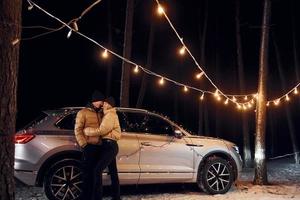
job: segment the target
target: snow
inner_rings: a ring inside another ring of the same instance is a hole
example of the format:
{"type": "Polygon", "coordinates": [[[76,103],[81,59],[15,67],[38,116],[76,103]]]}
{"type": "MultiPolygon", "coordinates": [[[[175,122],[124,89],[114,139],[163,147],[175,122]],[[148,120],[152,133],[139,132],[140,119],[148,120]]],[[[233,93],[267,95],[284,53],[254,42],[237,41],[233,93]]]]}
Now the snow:
{"type": "MultiPolygon", "coordinates": [[[[199,190],[195,184],[174,184],[154,185],[132,186],[125,186],[121,187],[122,195],[122,200],[157,200],[155,199],[164,200],[251,200],[281,200],[285,199],[300,200],[300,165],[293,164],[291,159],[272,160],[268,162],[268,179],[270,184],[263,186],[253,185],[252,182],[254,174],[254,169],[244,169],[238,182],[233,186],[229,192],[223,195],[209,195],[199,190]]],[[[42,188],[25,186],[18,183],[16,189],[16,200],[45,200],[47,199],[44,194],[42,188]]],[[[104,194],[109,195],[108,187],[104,194]]],[[[106,200],[111,199],[107,195],[106,200]]]]}

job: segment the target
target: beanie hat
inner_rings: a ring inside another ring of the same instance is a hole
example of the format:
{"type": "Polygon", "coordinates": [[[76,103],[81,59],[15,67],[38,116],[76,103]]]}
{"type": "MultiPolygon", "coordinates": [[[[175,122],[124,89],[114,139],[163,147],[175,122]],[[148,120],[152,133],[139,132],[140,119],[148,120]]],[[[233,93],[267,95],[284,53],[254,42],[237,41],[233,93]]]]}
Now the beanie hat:
{"type": "Polygon", "coordinates": [[[102,101],[104,101],[105,98],[103,94],[97,90],[95,90],[92,95],[91,102],[102,101]]]}
{"type": "Polygon", "coordinates": [[[113,97],[109,97],[104,100],[104,101],[111,105],[113,107],[115,107],[115,101],[113,97]]]}

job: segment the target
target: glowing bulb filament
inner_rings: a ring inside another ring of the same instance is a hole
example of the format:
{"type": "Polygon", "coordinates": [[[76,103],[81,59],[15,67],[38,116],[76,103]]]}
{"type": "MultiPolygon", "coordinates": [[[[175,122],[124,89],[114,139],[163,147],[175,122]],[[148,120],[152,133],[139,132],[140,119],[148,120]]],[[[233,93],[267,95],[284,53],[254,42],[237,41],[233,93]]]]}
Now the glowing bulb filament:
{"type": "Polygon", "coordinates": [[[224,103],[226,105],[227,105],[229,100],[228,97],[224,103]]]}
{"type": "Polygon", "coordinates": [[[160,81],[159,79],[159,84],[161,85],[165,84],[163,83],[165,82],[163,77],[161,77],[160,81]]]}
{"type": "Polygon", "coordinates": [[[67,35],[68,40],[71,36],[72,32],[72,31],[73,30],[70,30],[67,35]]]}
{"type": "Polygon", "coordinates": [[[236,102],[236,100],[235,96],[233,96],[232,101],[235,102],[236,102]]]}
{"type": "Polygon", "coordinates": [[[139,68],[137,64],[134,69],[134,73],[138,73],[139,72],[139,68]]]}
{"type": "Polygon", "coordinates": [[[184,55],[186,51],[186,49],[183,45],[179,50],[179,54],[182,55],[184,55]]]}
{"type": "Polygon", "coordinates": [[[294,90],[294,94],[298,94],[298,91],[296,87],[294,90]]]}
{"type": "Polygon", "coordinates": [[[163,15],[165,11],[164,10],[164,9],[160,4],[157,9],[157,11],[159,15],[163,15]]]}
{"type": "Polygon", "coordinates": [[[203,70],[202,72],[198,73],[196,76],[197,79],[201,79],[201,78],[204,74],[203,70]]]}
{"type": "Polygon", "coordinates": [[[252,105],[249,101],[247,106],[249,107],[247,108],[250,108],[252,107],[252,105]]]}
{"type": "Polygon", "coordinates": [[[274,103],[277,107],[280,103],[280,99],[278,99],[274,101],[274,103]]]}
{"type": "Polygon", "coordinates": [[[108,59],[108,53],[107,49],[105,49],[102,54],[102,58],[106,59],[107,57],[108,59]]]}
{"type": "Polygon", "coordinates": [[[290,99],[288,95],[287,93],[285,99],[287,101],[291,100],[290,99]]]}
{"type": "Polygon", "coordinates": [[[219,96],[218,89],[217,89],[214,94],[215,97],[218,97],[219,96]]]}
{"type": "Polygon", "coordinates": [[[188,89],[185,85],[184,88],[184,92],[188,92],[188,89]]]}
{"type": "Polygon", "coordinates": [[[200,100],[204,100],[204,93],[203,93],[200,98],[200,100]]]}

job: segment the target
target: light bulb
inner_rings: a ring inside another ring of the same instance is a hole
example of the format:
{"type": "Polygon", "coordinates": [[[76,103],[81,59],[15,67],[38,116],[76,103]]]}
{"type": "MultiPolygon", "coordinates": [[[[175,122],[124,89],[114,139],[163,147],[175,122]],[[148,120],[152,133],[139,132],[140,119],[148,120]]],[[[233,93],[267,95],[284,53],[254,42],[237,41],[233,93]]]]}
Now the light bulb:
{"type": "Polygon", "coordinates": [[[162,76],[160,80],[159,79],[159,84],[162,85],[164,84],[164,78],[162,76]]]}
{"type": "Polygon", "coordinates": [[[68,40],[71,36],[72,32],[72,31],[73,30],[70,30],[67,35],[68,40]]]}
{"type": "Polygon", "coordinates": [[[250,107],[251,109],[252,105],[249,101],[247,105],[249,109],[250,107]]]}
{"type": "Polygon", "coordinates": [[[291,100],[290,99],[288,95],[287,93],[285,99],[287,101],[291,100]]]}
{"type": "Polygon", "coordinates": [[[179,54],[182,55],[184,55],[186,51],[186,50],[185,46],[182,46],[179,50],[179,54]]]}
{"type": "Polygon", "coordinates": [[[200,98],[201,101],[204,100],[204,94],[203,92],[200,98]]]}
{"type": "Polygon", "coordinates": [[[233,96],[232,101],[235,102],[236,102],[236,98],[237,97],[233,96]]]}
{"type": "Polygon", "coordinates": [[[278,106],[280,103],[280,99],[278,99],[274,101],[274,105],[278,106]]]}
{"type": "Polygon", "coordinates": [[[266,105],[267,106],[271,105],[270,104],[269,100],[266,105]]]}
{"type": "Polygon", "coordinates": [[[197,79],[201,79],[201,78],[204,74],[203,70],[202,72],[198,73],[196,76],[197,79]]]}
{"type": "Polygon", "coordinates": [[[165,11],[164,12],[164,8],[160,5],[157,7],[157,11],[159,15],[163,15],[165,11]]]}
{"type": "Polygon", "coordinates": [[[237,107],[239,110],[243,107],[241,105],[237,103],[237,107]]]}
{"type": "Polygon", "coordinates": [[[218,90],[217,88],[214,94],[215,97],[218,97],[219,96],[218,91],[218,90]]]}
{"type": "Polygon", "coordinates": [[[102,53],[102,58],[106,59],[107,57],[108,59],[108,50],[106,48],[102,53]]]}
{"type": "Polygon", "coordinates": [[[139,68],[138,65],[136,65],[133,71],[135,72],[133,73],[138,73],[139,72],[139,68]]]}
{"type": "Polygon", "coordinates": [[[248,96],[246,96],[245,95],[244,100],[247,100],[248,98],[248,96]]]}
{"type": "Polygon", "coordinates": [[[28,7],[28,10],[31,11],[34,7],[31,3],[28,7]]]}
{"type": "Polygon", "coordinates": [[[298,94],[297,86],[294,90],[294,94],[298,94]]]}
{"type": "Polygon", "coordinates": [[[227,105],[229,100],[228,97],[224,103],[226,105],[227,105]]]}
{"type": "Polygon", "coordinates": [[[185,85],[183,90],[185,91],[183,92],[188,92],[188,89],[185,85]]]}

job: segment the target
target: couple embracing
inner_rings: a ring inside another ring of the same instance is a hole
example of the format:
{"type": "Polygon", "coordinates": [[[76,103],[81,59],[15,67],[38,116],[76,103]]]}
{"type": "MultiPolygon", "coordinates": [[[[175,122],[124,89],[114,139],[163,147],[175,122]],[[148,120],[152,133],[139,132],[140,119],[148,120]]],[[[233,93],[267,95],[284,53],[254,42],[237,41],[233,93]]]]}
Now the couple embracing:
{"type": "Polygon", "coordinates": [[[88,200],[102,200],[102,173],[105,168],[108,167],[112,185],[112,194],[113,200],[120,200],[120,190],[118,174],[116,162],[116,156],[119,150],[117,142],[121,137],[121,131],[118,117],[116,112],[114,99],[111,97],[105,98],[103,94],[98,91],[95,91],[92,96],[91,100],[87,106],[78,112],[75,125],[75,136],[78,143],[83,150],[82,164],[83,170],[83,179],[81,199],[88,200]]]}

